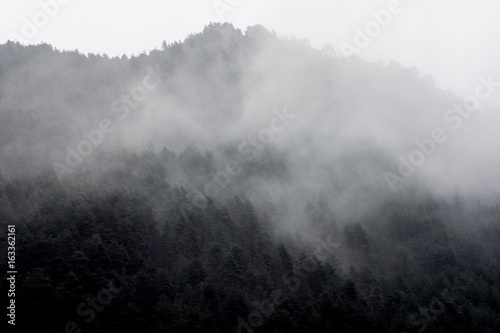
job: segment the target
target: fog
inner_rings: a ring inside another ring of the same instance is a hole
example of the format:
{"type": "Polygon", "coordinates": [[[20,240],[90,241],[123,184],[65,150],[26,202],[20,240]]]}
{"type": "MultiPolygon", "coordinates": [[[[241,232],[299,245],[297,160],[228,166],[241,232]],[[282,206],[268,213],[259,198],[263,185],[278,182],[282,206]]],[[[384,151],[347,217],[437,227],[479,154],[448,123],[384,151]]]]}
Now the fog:
{"type": "Polygon", "coordinates": [[[499,71],[496,59],[500,49],[496,37],[500,29],[496,15],[500,6],[496,0],[462,1],[445,0],[437,2],[429,0],[415,2],[403,0],[394,2],[382,0],[292,1],[234,1],[229,3],[225,1],[148,1],[144,2],[111,0],[104,4],[94,0],[79,2],[60,0],[61,4],[47,23],[42,21],[34,33],[22,34],[27,21],[33,22],[33,17],[42,10],[41,5],[36,1],[2,4],[4,9],[0,13],[0,42],[4,44],[8,39],[30,44],[46,42],[60,49],[72,50],[77,49],[84,53],[105,53],[111,56],[135,55],[161,47],[162,40],[169,42],[180,41],[190,34],[201,31],[208,22],[230,22],[244,31],[247,26],[260,24],[285,36],[294,36],[310,40],[313,46],[319,49],[324,44],[332,44],[338,51],[343,43],[354,44],[357,28],[363,30],[367,24],[373,20],[373,13],[387,9],[392,2],[401,10],[391,18],[390,24],[382,29],[358,55],[367,60],[389,62],[395,58],[405,67],[415,66],[425,75],[433,76],[439,88],[453,90],[460,94],[467,94],[475,88],[477,76],[499,71]],[[93,24],[88,24],[90,17],[93,24]]]}
{"type": "MultiPolygon", "coordinates": [[[[284,38],[258,25],[243,32],[227,24],[221,26],[217,24],[204,29],[204,34],[190,36],[183,42],[133,58],[84,57],[76,53],[54,52],[49,47],[26,49],[26,61],[12,60],[14,64],[4,70],[1,106],[4,110],[19,108],[27,112],[40,112],[39,117],[50,117],[50,112],[66,118],[51,131],[43,119],[32,125],[26,138],[19,130],[3,149],[2,168],[4,172],[17,172],[23,168],[14,161],[21,159],[19,145],[33,143],[31,168],[39,168],[50,164],[59,175],[65,173],[53,163],[62,163],[95,128],[105,119],[111,120],[110,130],[98,145],[105,152],[116,148],[140,151],[152,144],[160,151],[163,147],[180,154],[189,142],[203,153],[210,151],[215,158],[215,169],[194,179],[181,171],[168,178],[171,183],[195,188],[207,196],[204,186],[233,159],[242,164],[243,172],[229,181],[230,186],[221,190],[221,197],[244,193],[258,206],[282,212],[278,219],[290,226],[308,201],[325,198],[333,210],[345,217],[361,216],[408,184],[447,200],[457,193],[495,204],[499,193],[498,173],[499,157],[496,153],[499,136],[496,126],[499,118],[495,101],[499,84],[494,74],[480,75],[470,95],[459,96],[436,87],[431,77],[419,75],[417,67],[404,68],[396,60],[386,64],[368,62],[355,56],[349,58],[327,54],[310,46],[306,41],[284,38]],[[277,167],[269,172],[256,172],[250,165],[265,165],[271,161],[277,167]],[[277,112],[287,119],[276,121],[277,112]]],[[[91,151],[75,169],[91,170],[98,167],[91,151]]],[[[20,46],[3,45],[7,55],[20,46]]]]}
{"type": "MultiPolygon", "coordinates": [[[[245,331],[308,331],[362,332],[375,326],[386,333],[438,324],[443,331],[487,330],[499,323],[498,276],[500,197],[500,131],[500,68],[496,62],[499,45],[494,42],[499,25],[492,20],[498,5],[492,1],[465,2],[353,1],[266,4],[258,1],[206,2],[193,9],[194,1],[144,2],[106,2],[91,20],[82,18],[98,5],[49,0],[36,4],[11,5],[17,16],[0,15],[7,27],[0,40],[0,222],[19,229],[18,238],[29,240],[18,247],[24,268],[22,284],[29,292],[20,298],[33,309],[29,296],[51,299],[61,309],[81,307],[81,299],[101,294],[103,277],[119,264],[136,270],[130,289],[116,298],[108,313],[88,317],[96,331],[122,327],[132,330],[193,332],[211,326],[210,332],[245,331]],[[468,281],[455,303],[442,295],[452,276],[468,281]],[[422,304],[433,304],[439,294],[447,315],[428,318],[422,304]],[[259,309],[277,290],[284,295],[283,307],[272,299],[268,315],[259,309]],[[187,21],[164,12],[174,8],[187,21]],[[257,323],[252,318],[257,310],[266,315],[257,323]]],[[[57,310],[58,316],[37,312],[47,332],[72,319],[70,312],[57,310]]]]}

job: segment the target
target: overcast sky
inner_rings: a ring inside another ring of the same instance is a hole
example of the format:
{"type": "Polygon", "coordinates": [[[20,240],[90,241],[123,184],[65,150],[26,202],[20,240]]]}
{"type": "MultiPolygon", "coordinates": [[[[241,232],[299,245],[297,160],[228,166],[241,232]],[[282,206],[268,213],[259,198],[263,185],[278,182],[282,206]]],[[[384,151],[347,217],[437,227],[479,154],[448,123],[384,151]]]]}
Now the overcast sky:
{"type": "Polygon", "coordinates": [[[478,76],[492,75],[500,81],[500,19],[500,1],[496,0],[381,0],[310,0],[304,1],[282,0],[161,0],[28,0],[18,1],[0,0],[0,44],[10,39],[28,43],[48,42],[58,48],[83,52],[105,53],[111,56],[125,54],[136,54],[160,47],[163,40],[170,42],[183,39],[190,33],[199,33],[208,22],[227,21],[244,30],[250,25],[260,24],[282,36],[295,36],[311,41],[312,46],[319,48],[325,43],[331,44],[341,53],[341,45],[355,45],[356,29],[372,28],[369,46],[359,48],[359,56],[366,59],[387,61],[394,59],[406,67],[416,66],[422,74],[432,75],[440,88],[450,88],[464,96],[473,92],[478,76]],[[375,22],[371,12],[378,12],[392,8],[394,13],[385,27],[375,22]],[[43,4],[56,3],[59,8],[49,5],[44,6],[51,16],[44,13],[43,4]],[[29,28],[29,24],[34,24],[37,31],[29,28]]]}

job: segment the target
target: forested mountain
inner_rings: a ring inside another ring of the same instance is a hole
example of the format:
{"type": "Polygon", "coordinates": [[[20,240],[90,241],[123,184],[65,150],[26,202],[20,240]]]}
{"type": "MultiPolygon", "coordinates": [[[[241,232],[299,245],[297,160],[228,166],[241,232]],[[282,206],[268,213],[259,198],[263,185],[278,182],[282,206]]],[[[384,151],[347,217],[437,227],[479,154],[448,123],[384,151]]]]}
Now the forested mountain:
{"type": "MultiPolygon", "coordinates": [[[[0,46],[0,214],[2,250],[7,253],[7,225],[16,225],[16,324],[44,332],[500,332],[500,214],[496,156],[483,150],[460,151],[464,140],[474,141],[484,119],[474,116],[456,132],[457,118],[442,115],[463,99],[435,87],[431,78],[419,77],[418,70],[342,57],[312,48],[307,41],[280,37],[258,25],[241,31],[228,24],[210,24],[200,33],[157,50],[127,58],[57,50],[48,44],[25,46],[11,42],[0,46]],[[413,164],[418,148],[425,160],[413,164]]],[[[2,290],[9,290],[8,280],[2,279],[2,290]]],[[[2,272],[10,270],[2,260],[2,272]]]]}

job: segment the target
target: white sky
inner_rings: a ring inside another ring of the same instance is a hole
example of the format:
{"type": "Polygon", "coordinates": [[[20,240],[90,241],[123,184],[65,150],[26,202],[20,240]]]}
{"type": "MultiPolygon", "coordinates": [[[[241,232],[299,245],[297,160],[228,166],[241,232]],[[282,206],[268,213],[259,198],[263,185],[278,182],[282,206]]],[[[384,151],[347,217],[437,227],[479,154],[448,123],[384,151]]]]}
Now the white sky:
{"type": "MultiPolygon", "coordinates": [[[[338,49],[343,42],[353,44],[356,26],[364,30],[366,24],[374,20],[370,13],[387,8],[391,0],[309,0],[305,1],[283,0],[221,0],[217,2],[232,4],[234,8],[221,18],[215,9],[213,0],[23,0],[0,0],[0,44],[9,39],[23,41],[18,36],[31,44],[46,42],[60,49],[77,49],[81,52],[105,53],[111,56],[124,54],[136,54],[160,47],[163,40],[170,42],[183,39],[190,33],[199,33],[208,22],[229,21],[244,31],[248,25],[261,24],[283,36],[294,36],[310,40],[313,46],[318,48],[324,43],[329,43],[338,49]],[[60,3],[57,12],[44,23],[43,3],[60,3]],[[31,37],[22,32],[27,21],[37,23],[40,27],[31,37]]],[[[401,13],[392,17],[390,24],[373,37],[370,45],[362,50],[359,56],[366,59],[387,61],[394,59],[406,67],[417,66],[422,74],[432,75],[439,87],[452,89],[462,95],[471,94],[477,84],[477,77],[491,74],[500,82],[500,0],[400,0],[401,13]]]]}

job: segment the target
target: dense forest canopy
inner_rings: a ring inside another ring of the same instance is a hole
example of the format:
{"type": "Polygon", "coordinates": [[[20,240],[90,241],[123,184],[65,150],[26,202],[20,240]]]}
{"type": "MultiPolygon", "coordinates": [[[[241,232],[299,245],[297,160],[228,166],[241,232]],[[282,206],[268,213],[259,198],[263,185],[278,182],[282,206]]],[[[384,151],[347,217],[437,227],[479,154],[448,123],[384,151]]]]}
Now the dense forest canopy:
{"type": "Polygon", "coordinates": [[[243,32],[228,24],[210,24],[200,33],[146,54],[110,58],[106,55],[57,50],[46,44],[24,46],[12,41],[0,46],[0,215],[2,248],[7,248],[7,225],[16,225],[18,324],[35,325],[40,332],[255,332],[492,332],[500,331],[500,225],[498,157],[492,150],[466,148],[482,144],[492,128],[488,123],[489,105],[463,116],[464,99],[436,88],[429,77],[420,77],[417,69],[340,57],[329,49],[316,50],[305,40],[280,37],[258,25],[243,32]]]}

